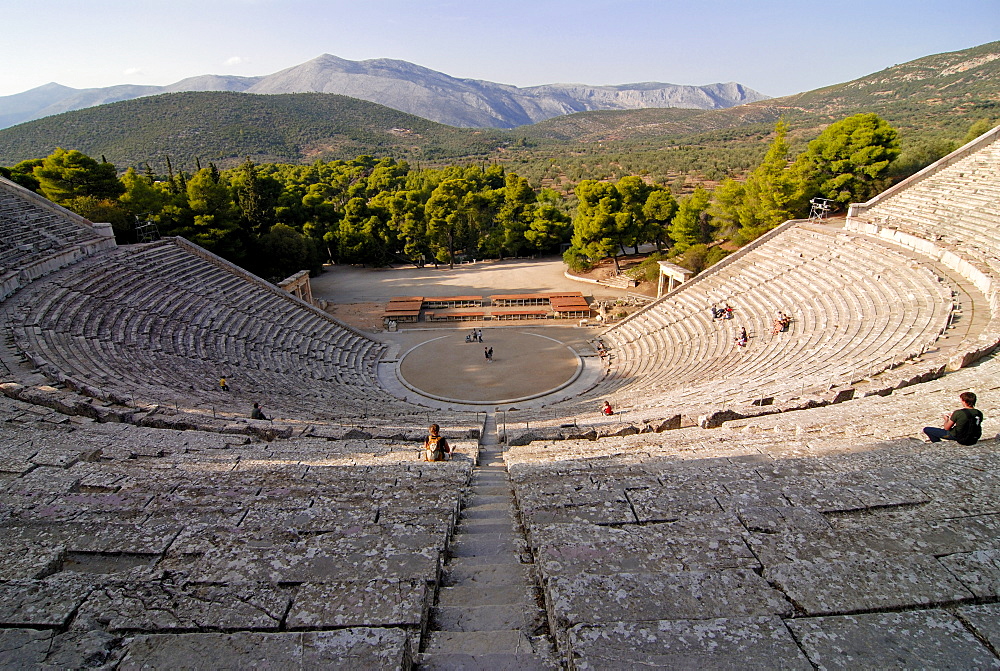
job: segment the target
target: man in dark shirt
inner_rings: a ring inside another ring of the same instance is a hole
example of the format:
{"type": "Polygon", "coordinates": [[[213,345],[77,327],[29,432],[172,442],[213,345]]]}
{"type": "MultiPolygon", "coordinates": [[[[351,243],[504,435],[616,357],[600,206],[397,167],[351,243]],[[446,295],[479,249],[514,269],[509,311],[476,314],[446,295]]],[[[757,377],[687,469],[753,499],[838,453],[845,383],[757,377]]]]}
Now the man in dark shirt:
{"type": "Polygon", "coordinates": [[[974,408],[978,398],[974,392],[963,392],[960,396],[963,407],[953,412],[950,416],[946,414],[943,428],[931,427],[925,427],[923,431],[931,442],[939,442],[943,439],[953,440],[962,445],[974,445],[981,436],[982,412],[974,408]]]}

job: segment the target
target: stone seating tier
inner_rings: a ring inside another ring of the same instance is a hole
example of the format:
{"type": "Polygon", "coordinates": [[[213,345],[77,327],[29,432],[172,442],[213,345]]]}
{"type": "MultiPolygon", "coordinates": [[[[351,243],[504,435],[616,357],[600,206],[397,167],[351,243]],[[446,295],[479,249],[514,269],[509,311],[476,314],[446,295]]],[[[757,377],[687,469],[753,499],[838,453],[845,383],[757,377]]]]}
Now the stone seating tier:
{"type": "Polygon", "coordinates": [[[380,344],[291,299],[287,294],[235,276],[229,268],[192,254],[185,246],[170,241],[127,248],[77,264],[31,286],[7,305],[15,316],[14,336],[20,350],[66,376],[79,388],[91,388],[142,404],[158,404],[244,414],[253,400],[266,400],[273,412],[289,417],[350,420],[371,415],[407,415],[426,411],[422,407],[392,398],[378,387],[374,369],[383,350],[380,344]],[[232,394],[219,392],[216,383],[220,376],[227,376],[232,394]]]}
{"type": "Polygon", "coordinates": [[[100,235],[87,221],[0,177],[0,301],[34,279],[91,254],[115,246],[114,240],[100,235]]]}
{"type": "Polygon", "coordinates": [[[60,426],[54,423],[42,436],[33,420],[17,421],[18,412],[41,419],[36,408],[0,398],[0,414],[7,420],[0,438],[1,529],[5,551],[0,559],[3,665],[84,668],[98,661],[108,666],[203,666],[208,661],[229,669],[262,656],[296,666],[337,666],[349,658],[361,668],[408,667],[428,628],[429,608],[441,581],[441,568],[478,446],[454,438],[458,454],[451,462],[430,464],[417,461],[417,445],[378,441],[305,439],[243,444],[239,437],[108,424],[60,426]]]}
{"type": "Polygon", "coordinates": [[[797,395],[808,389],[847,383],[919,355],[943,333],[953,306],[950,289],[933,273],[910,257],[864,237],[799,226],[790,228],[719,273],[681,289],[611,329],[603,336],[614,354],[606,377],[588,395],[553,406],[552,420],[539,422],[543,427],[573,420],[590,423],[597,399],[611,398],[614,406],[636,412],[655,407],[693,412],[724,399],[730,404],[749,403],[756,398],[797,395]],[[794,319],[788,333],[772,334],[772,320],[780,309],[794,319]],[[735,308],[734,320],[713,320],[708,307],[728,303],[735,308]],[[741,327],[746,327],[751,339],[747,349],[737,348],[732,341],[741,327]]]}
{"type": "Polygon", "coordinates": [[[900,230],[931,241],[940,241],[987,264],[994,273],[1000,271],[1000,259],[997,255],[1000,248],[1000,192],[996,177],[1000,170],[1000,142],[995,139],[990,144],[939,169],[933,170],[925,177],[901,190],[875,199],[864,208],[858,218],[878,225],[900,230]]]}
{"type": "Polygon", "coordinates": [[[684,658],[686,666],[823,666],[834,660],[847,666],[876,667],[891,657],[908,666],[948,665],[958,658],[969,664],[997,664],[981,641],[997,642],[994,623],[998,615],[1000,519],[995,501],[1000,491],[992,427],[977,446],[929,445],[912,438],[923,424],[940,424],[940,410],[955,408],[958,393],[974,387],[987,402],[981,405],[988,419],[999,411],[996,358],[915,388],[816,409],[736,421],[710,431],[697,428],[597,440],[538,441],[508,450],[505,458],[545,597],[549,624],[566,660],[582,668],[657,664],[684,658]]]}

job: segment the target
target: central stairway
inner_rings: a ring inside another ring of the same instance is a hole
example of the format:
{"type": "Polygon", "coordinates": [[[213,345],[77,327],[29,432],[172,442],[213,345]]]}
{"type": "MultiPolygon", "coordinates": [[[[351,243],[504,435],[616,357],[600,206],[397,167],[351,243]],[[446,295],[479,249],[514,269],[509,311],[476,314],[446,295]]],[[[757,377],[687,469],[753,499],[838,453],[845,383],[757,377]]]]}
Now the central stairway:
{"type": "Polygon", "coordinates": [[[418,669],[557,669],[544,615],[540,607],[523,531],[515,515],[512,492],[503,461],[494,414],[489,413],[482,433],[479,464],[473,472],[470,495],[460,515],[450,547],[436,604],[431,610],[430,628],[418,661],[418,669]]]}

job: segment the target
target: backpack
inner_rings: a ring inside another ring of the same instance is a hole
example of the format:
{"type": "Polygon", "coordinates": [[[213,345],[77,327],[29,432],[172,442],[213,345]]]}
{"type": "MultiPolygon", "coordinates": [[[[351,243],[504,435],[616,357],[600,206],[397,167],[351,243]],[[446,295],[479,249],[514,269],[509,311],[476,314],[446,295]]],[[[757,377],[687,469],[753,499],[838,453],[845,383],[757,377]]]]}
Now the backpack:
{"type": "Polygon", "coordinates": [[[983,417],[982,411],[974,409],[962,408],[967,417],[967,421],[963,424],[961,433],[954,432],[954,440],[959,444],[968,446],[973,445],[981,438],[982,433],[981,424],[983,417]]]}
{"type": "Polygon", "coordinates": [[[444,453],[441,443],[443,439],[440,435],[433,437],[429,437],[426,446],[426,457],[428,461],[444,461],[444,453]]]}

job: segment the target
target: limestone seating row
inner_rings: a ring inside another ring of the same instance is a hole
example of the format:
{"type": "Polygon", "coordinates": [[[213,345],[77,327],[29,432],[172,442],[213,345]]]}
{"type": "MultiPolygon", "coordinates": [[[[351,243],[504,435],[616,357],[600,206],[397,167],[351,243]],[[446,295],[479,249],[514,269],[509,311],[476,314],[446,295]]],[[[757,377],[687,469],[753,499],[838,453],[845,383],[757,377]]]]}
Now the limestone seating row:
{"type": "MultiPolygon", "coordinates": [[[[330,414],[330,399],[361,404],[374,400],[389,402],[374,382],[374,365],[381,353],[375,342],[290,304],[279,294],[249,291],[244,281],[235,297],[203,298],[177,287],[194,286],[214,288],[232,282],[230,274],[187,254],[176,245],[162,244],[119,251],[120,262],[109,265],[108,260],[85,262],[32,289],[32,300],[23,301],[20,309],[27,311],[18,337],[23,349],[77,377],[96,380],[98,387],[118,386],[136,396],[162,388],[148,400],[215,404],[221,400],[210,391],[219,375],[242,375],[257,394],[282,390],[284,397],[318,396],[323,402],[312,404],[330,414]],[[147,253],[157,257],[153,265],[140,263],[147,253]],[[84,342],[96,347],[96,351],[82,353],[84,342]],[[177,388],[172,390],[166,380],[176,380],[177,388]],[[332,387],[317,390],[324,382],[332,387]]],[[[414,408],[405,404],[394,410],[401,413],[414,408]]]]}
{"type": "MultiPolygon", "coordinates": [[[[887,444],[853,438],[849,443],[820,434],[775,436],[767,423],[805,421],[821,412],[846,414],[833,422],[841,426],[872,424],[901,410],[893,396],[739,422],[747,428],[707,430],[691,429],[594,441],[541,441],[507,450],[505,456],[532,553],[541,576],[550,625],[563,655],[577,665],[600,665],[598,660],[640,664],[677,658],[678,648],[701,640],[706,627],[721,627],[701,655],[683,658],[717,666],[726,655],[729,636],[741,639],[742,618],[774,618],[764,637],[783,640],[787,648],[777,653],[785,669],[797,658],[828,662],[801,636],[789,637],[808,621],[832,635],[838,618],[860,613],[881,613],[892,619],[899,610],[920,612],[940,603],[964,610],[995,602],[1000,587],[995,561],[1000,548],[1000,518],[993,497],[1000,493],[994,445],[919,448],[908,438],[887,444]],[[641,632],[602,655],[596,647],[581,646],[580,628],[620,633],[641,622],[659,630],[663,638],[641,632]]],[[[964,654],[967,643],[947,636],[934,642],[952,660],[964,654]]],[[[886,622],[854,615],[872,640],[884,640],[886,622]]],[[[907,622],[899,631],[904,648],[920,644],[925,633],[907,622]]],[[[858,664],[878,666],[887,655],[880,649],[858,664]]],[[[1000,613],[995,603],[983,625],[1000,613]]],[[[997,664],[988,653],[978,663],[997,664]]],[[[916,667],[927,663],[927,658],[911,660],[916,667]]]]}
{"type": "Polygon", "coordinates": [[[1000,148],[996,141],[992,144],[937,171],[917,183],[874,204],[863,217],[878,222],[889,220],[890,224],[931,240],[941,237],[963,247],[978,245],[991,252],[993,260],[1000,247],[1000,189],[997,185],[996,175],[1000,169],[1000,148]]]}
{"type": "MultiPolygon", "coordinates": [[[[579,627],[621,632],[638,620],[659,622],[661,633],[675,626],[682,632],[667,638],[697,640],[690,619],[704,629],[713,619],[752,615],[781,618],[772,631],[787,638],[790,654],[814,653],[807,644],[799,651],[787,632],[808,621],[830,626],[842,614],[923,609],[930,603],[949,603],[955,608],[971,608],[983,598],[992,603],[998,592],[995,559],[1000,543],[1000,521],[993,498],[1000,492],[993,445],[922,447],[906,438],[927,423],[937,423],[935,399],[904,402],[901,392],[825,408],[745,420],[711,431],[692,429],[596,441],[536,442],[505,454],[530,546],[542,578],[551,627],[567,657],[594,662],[595,648],[576,649],[579,627]],[[836,429],[877,427],[905,415],[892,444],[826,437],[836,429]],[[745,593],[756,573],[767,579],[745,593]],[[782,423],[796,431],[775,436],[782,423]]],[[[988,370],[967,369],[930,384],[949,387],[945,408],[953,406],[958,392],[995,377],[997,363],[988,370]]],[[[611,652],[617,663],[650,663],[648,631],[611,652]]],[[[954,639],[936,642],[954,658],[962,649],[954,639]]],[[[871,622],[868,636],[884,635],[884,623],[871,622]]],[[[723,628],[734,637],[739,627],[731,618],[723,628]]],[[[906,647],[920,643],[903,627],[906,647]]],[[[712,643],[716,663],[721,649],[712,643]]]]}
{"type": "MultiPolygon", "coordinates": [[[[740,298],[748,303],[747,307],[741,309],[737,314],[750,313],[756,319],[760,319],[758,326],[759,332],[769,329],[768,316],[760,313],[764,312],[763,308],[767,308],[768,313],[774,310],[776,306],[784,305],[784,301],[768,300],[762,303],[756,299],[756,295],[751,293],[740,298]]],[[[862,321],[867,315],[862,311],[873,304],[869,296],[863,305],[859,304],[860,299],[852,294],[846,294],[853,305],[850,309],[845,305],[836,310],[830,306],[824,311],[831,316],[835,322],[851,319],[854,312],[861,312],[857,321],[862,321]],[[836,317],[839,311],[840,317],[836,317]]],[[[682,337],[681,341],[648,348],[654,352],[668,353],[676,350],[677,346],[688,340],[694,335],[697,343],[711,342],[712,336],[711,332],[706,332],[703,327],[697,334],[687,334],[682,337]]],[[[833,287],[823,287],[824,291],[818,292],[817,299],[822,300],[827,296],[831,294],[837,298],[841,298],[841,294],[832,291],[833,287]]],[[[635,325],[644,323],[634,319],[631,323],[631,332],[626,337],[626,342],[637,338],[638,334],[635,329],[635,325]]],[[[891,291],[882,303],[894,304],[899,300],[898,292],[891,291]]],[[[702,313],[695,313],[696,320],[702,328],[710,319],[702,313]]],[[[771,281],[776,287],[781,287],[780,276],[773,276],[771,281]]],[[[800,305],[809,305],[809,300],[801,296],[796,303],[800,305]]],[[[756,286],[765,287],[770,283],[754,280],[756,286]]],[[[937,301],[924,301],[923,305],[937,306],[937,301]]],[[[655,367],[662,370],[664,361],[660,360],[655,367]]],[[[884,288],[891,290],[896,288],[887,283],[884,288]]],[[[779,293],[785,293],[785,289],[794,289],[794,287],[783,287],[779,293]]],[[[685,355],[684,360],[689,361],[693,358],[685,355]]],[[[857,281],[861,278],[855,277],[849,281],[857,281]]],[[[700,302],[704,306],[704,302],[697,299],[696,303],[700,302]]],[[[629,327],[628,322],[622,328],[629,327]]],[[[614,338],[613,332],[608,335],[614,338]]],[[[737,318],[736,323],[741,323],[737,318]]],[[[651,335],[656,336],[654,331],[651,335]]],[[[813,278],[814,283],[818,282],[813,278]]],[[[909,287],[903,290],[908,291],[909,287]]]]}
{"type": "MultiPolygon", "coordinates": [[[[354,627],[376,628],[367,631],[397,631],[412,651],[418,650],[461,496],[471,471],[469,457],[442,464],[420,464],[412,447],[374,441],[290,441],[234,447],[227,436],[106,425],[53,429],[40,436],[35,427],[9,424],[0,438],[2,461],[0,524],[5,549],[0,568],[5,654],[18,649],[15,626],[52,631],[51,649],[70,648],[83,632],[117,654],[101,662],[151,663],[149,643],[152,639],[163,656],[154,665],[179,663],[192,638],[208,643],[212,636],[293,636],[282,632],[340,635],[354,627]]],[[[364,650],[386,647],[383,639],[366,643],[363,637],[320,665],[335,664],[350,656],[363,666],[405,666],[407,659],[357,661],[364,650]]],[[[94,662],[95,647],[64,658],[62,665],[76,669],[94,662]]],[[[213,656],[214,652],[199,645],[199,654],[213,656]]],[[[254,651],[270,649],[258,641],[254,651]]]]}
{"type": "MultiPolygon", "coordinates": [[[[606,339],[616,351],[607,379],[594,391],[633,413],[644,414],[641,407],[694,408],[723,399],[746,402],[765,396],[797,395],[805,388],[859,377],[918,355],[942,333],[952,306],[950,292],[926,267],[911,268],[912,260],[875,242],[840,235],[837,239],[843,244],[831,245],[829,233],[807,230],[803,234],[811,251],[801,256],[790,252],[787,257],[817,263],[822,273],[800,263],[801,275],[781,271],[773,259],[786,256],[763,248],[770,258],[754,259],[752,255],[739,265],[679,293],[607,333],[606,339]],[[790,314],[794,321],[790,332],[771,336],[771,318],[779,308],[790,314]],[[712,321],[706,305],[735,302],[736,319],[712,321]],[[743,352],[732,346],[732,337],[743,324],[751,334],[751,346],[743,352]],[[732,278],[741,278],[748,290],[738,292],[732,278]]],[[[546,423],[561,424],[570,419],[589,424],[594,421],[592,397],[559,405],[565,416],[546,423]]],[[[773,242],[788,250],[796,249],[795,242],[779,235],[773,242]]]]}
{"type": "Polygon", "coordinates": [[[100,241],[101,237],[92,229],[78,222],[61,216],[56,212],[25,201],[15,192],[8,191],[6,185],[0,184],[0,269],[16,269],[25,266],[53,253],[82,244],[100,241]]]}

